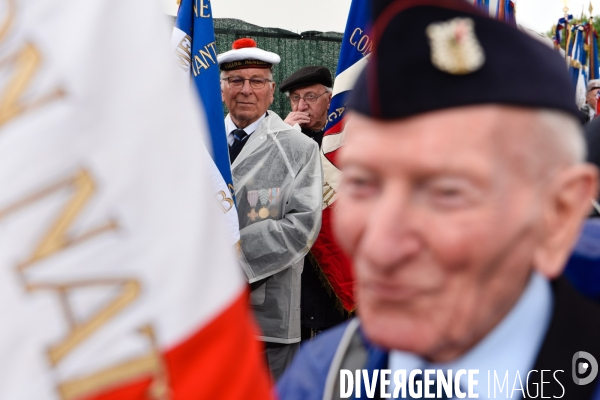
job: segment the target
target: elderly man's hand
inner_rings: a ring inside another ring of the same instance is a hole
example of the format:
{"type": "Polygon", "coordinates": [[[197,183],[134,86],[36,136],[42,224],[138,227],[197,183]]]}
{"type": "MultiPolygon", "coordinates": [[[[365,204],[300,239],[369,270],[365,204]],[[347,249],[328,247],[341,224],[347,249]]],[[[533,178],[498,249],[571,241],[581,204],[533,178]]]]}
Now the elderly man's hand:
{"type": "Polygon", "coordinates": [[[305,124],[310,122],[310,117],[308,112],[294,111],[289,113],[284,122],[292,126],[296,124],[301,124],[299,125],[305,124]]]}

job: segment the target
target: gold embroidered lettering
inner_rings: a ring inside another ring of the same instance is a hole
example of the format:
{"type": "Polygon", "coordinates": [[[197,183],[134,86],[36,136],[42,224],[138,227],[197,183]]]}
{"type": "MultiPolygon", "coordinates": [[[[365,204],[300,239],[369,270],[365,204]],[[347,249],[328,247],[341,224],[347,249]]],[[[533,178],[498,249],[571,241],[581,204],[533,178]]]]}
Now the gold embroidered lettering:
{"type": "Polygon", "coordinates": [[[350,43],[354,46],[356,46],[357,41],[354,41],[353,43],[353,39],[356,33],[358,32],[359,36],[361,36],[363,31],[359,28],[356,28],[353,32],[350,39],[350,43]]]}
{"type": "Polygon", "coordinates": [[[157,345],[153,328],[150,324],[142,327],[139,331],[150,343],[151,348],[148,354],[138,358],[132,359],[82,378],[76,379],[61,383],[58,388],[62,400],[73,400],[92,395],[116,386],[147,377],[152,377],[152,382],[147,394],[148,398],[154,400],[168,400],[172,398],[170,391],[166,367],[157,345]]]}
{"type": "Polygon", "coordinates": [[[206,14],[204,10],[208,10],[209,5],[204,3],[206,2],[204,1],[208,2],[211,0],[196,0],[194,4],[194,12],[197,18],[210,18],[211,16],[210,14],[206,14]],[[198,2],[200,6],[198,9],[198,2]],[[199,13],[198,11],[199,8],[199,13]]]}
{"type": "Polygon", "coordinates": [[[42,239],[28,260],[18,266],[18,270],[22,272],[34,263],[74,244],[87,240],[104,232],[117,229],[117,222],[110,220],[97,227],[88,230],[75,237],[70,237],[68,231],[76,218],[94,194],[95,186],[93,179],[87,171],[82,169],[73,176],[48,187],[23,199],[12,205],[0,210],[0,219],[53,193],[65,188],[74,189],[73,195],[51,227],[42,239]]]}
{"type": "Polygon", "coordinates": [[[202,49],[199,50],[200,55],[202,55],[204,60],[205,64],[209,64],[206,58],[207,56],[214,65],[216,63],[215,60],[208,49],[208,45],[206,46],[205,46],[204,50],[202,49]]]}
{"type": "Polygon", "coordinates": [[[191,37],[187,34],[181,41],[178,46],[175,52],[177,62],[180,67],[186,71],[187,71],[191,63],[191,37]]]}
{"type": "Polygon", "coordinates": [[[62,284],[34,284],[26,285],[26,289],[30,292],[44,290],[49,290],[57,292],[61,301],[66,320],[69,324],[70,330],[66,337],[56,344],[52,345],[48,351],[48,356],[52,365],[55,366],[68,354],[83,341],[98,330],[117,314],[137,299],[140,292],[140,283],[134,279],[121,280],[104,280],[75,282],[62,284]],[[76,321],[68,296],[70,291],[77,289],[94,286],[118,286],[121,292],[112,299],[109,303],[87,320],[83,322],[76,321]]]}
{"type": "Polygon", "coordinates": [[[333,198],[337,193],[328,183],[324,183],[323,188],[324,186],[323,200],[324,204],[328,207],[330,207],[330,203],[333,198]]]}
{"type": "Polygon", "coordinates": [[[14,20],[16,9],[15,4],[15,0],[5,0],[7,10],[6,17],[4,21],[0,27],[0,43],[2,42],[12,26],[14,20]]]}
{"type": "Polygon", "coordinates": [[[41,57],[37,49],[31,44],[25,44],[21,50],[16,54],[4,60],[0,61],[0,67],[6,68],[7,63],[15,69],[14,76],[8,83],[0,95],[0,127],[12,119],[21,114],[39,107],[64,96],[64,92],[60,89],[55,89],[44,95],[38,96],[26,103],[21,102],[23,94],[30,85],[33,78],[41,65],[41,57]]]}
{"type": "Polygon", "coordinates": [[[234,206],[234,202],[231,198],[227,197],[225,191],[219,191],[216,195],[218,202],[218,203],[224,214],[225,214],[231,210],[234,206]],[[225,202],[226,206],[223,206],[225,202]]]}
{"type": "Polygon", "coordinates": [[[200,68],[207,69],[209,68],[209,66],[205,64],[201,58],[199,56],[195,55],[194,56],[194,63],[195,67],[193,70],[195,76],[199,75],[200,73],[200,68]]]}

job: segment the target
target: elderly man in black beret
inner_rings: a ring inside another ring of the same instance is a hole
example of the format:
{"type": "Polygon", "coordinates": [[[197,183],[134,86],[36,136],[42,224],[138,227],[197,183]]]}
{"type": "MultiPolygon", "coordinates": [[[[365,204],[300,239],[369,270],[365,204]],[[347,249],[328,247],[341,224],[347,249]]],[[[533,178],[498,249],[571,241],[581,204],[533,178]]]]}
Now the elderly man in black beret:
{"type": "MultiPolygon", "coordinates": [[[[324,66],[307,66],[298,70],[283,81],[279,90],[289,98],[292,110],[284,121],[302,131],[306,135],[314,140],[321,147],[324,131],[327,121],[327,113],[331,99],[332,87],[332,77],[330,71],[324,66]]],[[[310,254],[304,259],[304,267],[301,278],[301,326],[302,340],[307,340],[313,338],[319,333],[348,319],[348,315],[342,308],[338,306],[333,291],[326,287],[326,280],[315,258],[310,254]]]]}
{"type": "Polygon", "coordinates": [[[352,93],[344,146],[336,159],[343,171],[334,221],[337,237],[354,264],[358,318],[324,333],[303,347],[278,385],[280,400],[325,400],[343,398],[556,398],[586,400],[600,398],[600,306],[580,296],[560,275],[597,191],[598,169],[585,162],[585,147],[574,90],[561,56],[508,24],[488,18],[464,0],[374,0],[373,52],[352,93]]]}
{"type": "Polygon", "coordinates": [[[282,82],[279,90],[289,98],[292,110],[284,120],[289,125],[301,128],[302,132],[317,142],[321,146],[324,131],[327,121],[327,113],[331,99],[332,87],[332,77],[330,72],[326,67],[320,66],[307,66],[298,70],[282,82]]]}

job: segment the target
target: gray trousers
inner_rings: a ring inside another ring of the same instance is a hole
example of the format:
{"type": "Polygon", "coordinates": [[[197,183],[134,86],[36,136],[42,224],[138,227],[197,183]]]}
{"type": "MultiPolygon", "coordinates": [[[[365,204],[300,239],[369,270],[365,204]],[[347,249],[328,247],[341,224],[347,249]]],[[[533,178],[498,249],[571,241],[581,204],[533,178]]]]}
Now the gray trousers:
{"type": "Polygon", "coordinates": [[[297,350],[299,349],[300,343],[284,344],[264,342],[265,348],[265,352],[264,352],[272,377],[275,382],[282,376],[286,368],[290,365],[297,350]]]}

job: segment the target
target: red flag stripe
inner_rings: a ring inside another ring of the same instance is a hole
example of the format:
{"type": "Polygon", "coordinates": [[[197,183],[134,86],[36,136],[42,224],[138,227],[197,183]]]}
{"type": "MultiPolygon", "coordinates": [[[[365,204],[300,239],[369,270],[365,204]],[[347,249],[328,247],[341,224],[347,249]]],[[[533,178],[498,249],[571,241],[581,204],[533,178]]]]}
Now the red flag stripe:
{"type": "Polygon", "coordinates": [[[167,370],[170,393],[166,395],[151,395],[151,376],[141,379],[88,398],[90,400],[146,400],[150,399],[191,400],[237,399],[252,400],[267,400],[273,398],[265,361],[260,343],[256,340],[257,330],[254,322],[251,317],[247,301],[247,292],[243,292],[231,306],[187,340],[164,353],[164,358],[167,370]]]}
{"type": "Polygon", "coordinates": [[[354,291],[354,280],[352,266],[351,262],[335,241],[332,230],[332,211],[329,206],[323,210],[321,230],[311,251],[325,275],[335,294],[343,306],[345,310],[350,312],[355,310],[354,291]]]}

